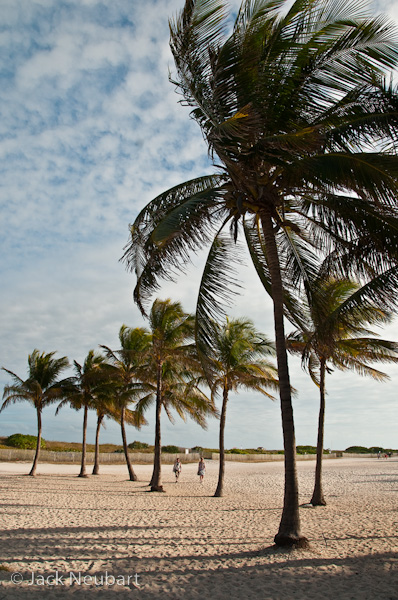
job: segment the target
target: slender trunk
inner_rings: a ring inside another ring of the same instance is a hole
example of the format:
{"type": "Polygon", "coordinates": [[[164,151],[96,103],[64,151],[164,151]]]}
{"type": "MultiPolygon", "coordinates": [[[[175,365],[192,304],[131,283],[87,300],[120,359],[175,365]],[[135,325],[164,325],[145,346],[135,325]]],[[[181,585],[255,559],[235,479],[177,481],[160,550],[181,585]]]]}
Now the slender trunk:
{"type": "Polygon", "coordinates": [[[81,469],[79,474],[78,477],[87,477],[86,470],[86,443],[87,427],[88,407],[84,405],[83,433],[82,448],[82,450],[81,469]]]}
{"type": "Polygon", "coordinates": [[[221,497],[223,494],[224,474],[225,470],[225,462],[224,437],[226,417],[226,413],[228,398],[228,390],[227,385],[225,382],[223,393],[223,399],[221,415],[220,419],[219,442],[219,449],[220,453],[219,458],[219,475],[217,487],[215,492],[214,497],[221,497]]]}
{"type": "Polygon", "coordinates": [[[155,437],[154,456],[154,464],[152,477],[150,483],[151,491],[160,492],[164,492],[161,477],[161,418],[162,396],[162,364],[159,360],[157,371],[157,384],[156,407],[155,437]]]}
{"type": "Polygon", "coordinates": [[[125,454],[126,462],[129,474],[130,481],[137,481],[137,477],[133,469],[129,456],[127,443],[124,423],[125,417],[125,406],[121,410],[121,421],[120,419],[123,444],[124,454],[125,454]]]}
{"type": "Polygon", "coordinates": [[[33,463],[31,469],[29,473],[29,476],[35,476],[37,468],[40,452],[42,433],[42,428],[41,409],[36,409],[37,413],[37,429],[38,427],[37,439],[36,450],[33,463]]]}
{"type": "Polygon", "coordinates": [[[94,475],[98,475],[99,473],[99,438],[101,425],[103,420],[104,416],[103,414],[99,414],[97,418],[96,436],[95,441],[95,451],[94,464],[92,474],[94,475]]]}
{"type": "Polygon", "coordinates": [[[271,277],[272,295],[274,310],[274,322],[280,397],[284,447],[285,484],[284,491],[284,505],[279,530],[274,540],[277,545],[284,546],[298,545],[305,546],[308,541],[301,535],[300,528],[297,471],[296,464],[296,446],[290,382],[285,338],[283,306],[284,304],[282,283],[278,253],[271,213],[268,211],[263,214],[262,222],[268,265],[271,277]]]}
{"type": "Polygon", "coordinates": [[[325,404],[325,385],[326,363],[325,359],[321,359],[320,364],[320,405],[318,425],[317,450],[314,491],[312,496],[311,503],[314,506],[321,506],[326,504],[323,493],[322,484],[322,463],[323,457],[324,435],[325,404]]]}

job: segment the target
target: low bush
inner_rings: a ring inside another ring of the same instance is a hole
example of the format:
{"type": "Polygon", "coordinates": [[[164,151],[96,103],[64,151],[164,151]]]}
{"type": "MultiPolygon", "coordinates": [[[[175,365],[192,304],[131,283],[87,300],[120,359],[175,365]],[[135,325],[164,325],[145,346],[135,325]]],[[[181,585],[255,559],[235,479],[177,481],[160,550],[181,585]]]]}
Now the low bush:
{"type": "Polygon", "coordinates": [[[147,449],[149,446],[149,444],[143,442],[137,441],[135,441],[129,444],[128,443],[128,448],[134,450],[138,450],[147,449]]]}
{"type": "Polygon", "coordinates": [[[162,447],[162,452],[165,453],[171,453],[176,454],[180,452],[179,447],[178,447],[174,445],[166,445],[162,447]]]}
{"type": "Polygon", "coordinates": [[[370,452],[369,448],[360,446],[350,446],[352,447],[348,447],[345,451],[347,453],[355,453],[359,454],[364,453],[368,453],[370,452]]]}
{"type": "Polygon", "coordinates": [[[316,454],[316,448],[315,446],[305,445],[298,445],[300,446],[296,446],[296,452],[301,455],[304,454],[316,454]]]}
{"type": "MultiPolygon", "coordinates": [[[[37,437],[32,435],[16,433],[10,436],[6,439],[5,444],[10,447],[22,449],[35,449],[37,444],[37,437]]],[[[40,446],[43,450],[46,445],[44,440],[42,437],[40,446]]]]}

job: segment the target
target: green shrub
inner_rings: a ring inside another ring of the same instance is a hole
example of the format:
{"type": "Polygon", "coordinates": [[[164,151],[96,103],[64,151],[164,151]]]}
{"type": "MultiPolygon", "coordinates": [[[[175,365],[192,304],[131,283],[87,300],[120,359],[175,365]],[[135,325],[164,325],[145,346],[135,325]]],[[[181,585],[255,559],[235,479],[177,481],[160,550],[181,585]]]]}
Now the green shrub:
{"type": "Polygon", "coordinates": [[[199,446],[194,446],[196,447],[191,448],[191,452],[194,453],[200,453],[200,455],[203,451],[203,447],[199,446]]]}
{"type": "Polygon", "coordinates": [[[356,454],[365,453],[369,453],[370,451],[368,448],[360,446],[351,446],[345,450],[345,452],[350,453],[358,453],[356,454]]]}
{"type": "Polygon", "coordinates": [[[167,445],[162,447],[162,452],[165,453],[171,453],[176,454],[180,452],[179,447],[178,447],[174,445],[167,445]]]}
{"type": "Polygon", "coordinates": [[[143,442],[135,441],[134,442],[129,444],[128,447],[129,449],[136,450],[147,449],[149,446],[149,444],[143,442]]]}
{"type": "MultiPolygon", "coordinates": [[[[22,449],[35,449],[37,444],[37,436],[30,435],[17,433],[10,436],[6,439],[6,445],[10,447],[22,449]]],[[[43,450],[45,447],[45,441],[42,437],[40,446],[43,450]]]]}
{"type": "Polygon", "coordinates": [[[296,450],[297,454],[316,454],[316,447],[308,445],[298,445],[300,446],[296,446],[296,450]]]}

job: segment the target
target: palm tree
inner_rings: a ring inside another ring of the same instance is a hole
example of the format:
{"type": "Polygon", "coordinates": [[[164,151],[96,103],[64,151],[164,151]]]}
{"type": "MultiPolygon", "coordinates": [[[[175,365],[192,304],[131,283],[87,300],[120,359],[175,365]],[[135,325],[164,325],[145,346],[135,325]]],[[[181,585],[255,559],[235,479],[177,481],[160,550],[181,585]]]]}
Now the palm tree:
{"type": "Polygon", "coordinates": [[[145,421],[140,413],[129,410],[128,406],[136,401],[148,391],[141,382],[145,376],[148,361],[151,335],[145,328],[132,328],[122,325],[119,332],[119,337],[121,349],[113,352],[109,347],[102,345],[109,362],[108,370],[109,378],[109,392],[112,396],[110,413],[113,417],[117,416],[120,420],[123,447],[130,480],[135,482],[137,478],[132,466],[129,455],[125,427],[125,421],[139,428],[145,421]]]}
{"type": "Polygon", "coordinates": [[[301,323],[300,328],[288,336],[288,347],[291,352],[301,355],[303,367],[307,369],[312,379],[320,389],[320,406],[318,422],[317,453],[314,490],[311,501],[313,506],[326,504],[322,484],[322,464],[324,441],[325,400],[326,390],[326,374],[332,372],[332,366],[342,370],[352,369],[361,375],[368,375],[381,382],[389,377],[386,374],[370,366],[368,362],[398,362],[398,343],[377,338],[375,333],[368,329],[368,325],[381,325],[389,322],[393,315],[389,310],[392,302],[387,297],[383,303],[383,296],[387,296],[386,283],[383,276],[381,295],[377,292],[381,282],[379,277],[363,286],[346,279],[336,279],[321,274],[311,287],[311,294],[306,308],[307,318],[306,323],[301,323]]]}
{"type": "Polygon", "coordinates": [[[250,256],[266,291],[272,295],[285,457],[285,489],[283,514],[275,541],[278,545],[306,544],[300,530],[294,424],[283,318],[295,308],[289,294],[315,269],[318,255],[335,250],[329,269],[366,274],[394,261],[398,246],[397,209],[398,162],[394,145],[398,128],[397,93],[384,75],[398,63],[395,26],[382,17],[371,19],[359,0],[346,3],[335,0],[297,0],[290,6],[283,0],[244,0],[231,32],[223,0],[187,0],[183,9],[170,25],[172,50],[177,70],[174,82],[201,128],[218,172],[177,185],[151,201],[136,218],[124,256],[128,268],[137,272],[135,299],[144,313],[146,301],[159,286],[159,278],[172,279],[176,269],[186,266],[189,253],[211,245],[200,288],[197,306],[197,344],[204,360],[209,342],[208,320],[219,317],[221,302],[230,296],[229,288],[235,277],[231,267],[236,259],[236,241],[243,230],[250,256]]]}
{"type": "Polygon", "coordinates": [[[212,399],[217,394],[218,390],[222,390],[222,406],[220,422],[219,441],[220,455],[218,484],[214,496],[220,498],[223,494],[224,472],[225,467],[224,448],[224,436],[228,398],[231,391],[236,391],[240,388],[260,392],[270,398],[274,399],[266,390],[270,388],[278,389],[277,370],[265,357],[275,353],[273,345],[261,334],[256,331],[253,324],[250,320],[236,319],[231,320],[227,318],[225,322],[221,325],[214,323],[213,345],[211,359],[213,370],[215,374],[211,385],[212,399]]]}
{"type": "MultiPolygon", "coordinates": [[[[107,417],[112,419],[122,426],[122,439],[126,440],[125,428],[125,424],[131,425],[139,429],[142,425],[148,424],[145,418],[135,410],[125,408],[123,416],[123,425],[121,425],[122,418],[122,411],[118,409],[115,397],[115,387],[111,384],[104,387],[109,389],[103,393],[103,391],[94,399],[94,407],[97,413],[97,419],[95,441],[94,461],[92,475],[99,475],[99,438],[101,426],[105,427],[104,418],[107,417]]],[[[128,461],[127,466],[132,464],[128,456],[128,461]]],[[[123,449],[126,457],[126,448],[123,449]]],[[[127,441],[126,441],[127,451],[128,451],[127,441]]]]}
{"type": "Polygon", "coordinates": [[[104,366],[106,358],[102,355],[90,350],[84,362],[83,366],[74,360],[75,371],[76,375],[72,378],[70,387],[67,391],[66,397],[62,401],[57,407],[56,414],[64,406],[69,403],[72,408],[76,410],[84,409],[83,424],[82,456],[79,477],[87,477],[86,470],[86,440],[87,430],[88,410],[95,407],[95,403],[105,379],[104,366]]]}
{"type": "Polygon", "coordinates": [[[3,370],[7,372],[13,379],[13,384],[4,386],[3,399],[4,401],[0,409],[0,412],[6,408],[9,404],[19,401],[28,401],[34,406],[37,416],[37,427],[38,431],[37,438],[36,450],[32,467],[29,473],[30,476],[35,476],[40,452],[42,433],[42,412],[45,407],[53,403],[58,399],[62,398],[70,384],[69,379],[59,380],[60,374],[70,365],[67,357],[55,359],[54,356],[55,352],[45,353],[36,349],[28,356],[28,377],[25,381],[13,372],[3,367],[3,370]]]}
{"type": "Polygon", "coordinates": [[[169,419],[173,421],[171,409],[175,410],[183,419],[187,414],[203,427],[205,426],[205,414],[215,414],[214,407],[198,386],[203,377],[201,366],[196,354],[196,347],[192,342],[194,335],[194,320],[192,316],[184,312],[179,302],[173,302],[169,299],[163,301],[158,299],[153,302],[149,317],[149,322],[152,333],[151,354],[151,365],[147,375],[148,383],[152,379],[153,393],[146,396],[137,403],[137,410],[143,413],[151,403],[155,403],[155,432],[154,465],[152,477],[150,483],[151,491],[164,492],[161,477],[161,412],[163,407],[169,419]]]}

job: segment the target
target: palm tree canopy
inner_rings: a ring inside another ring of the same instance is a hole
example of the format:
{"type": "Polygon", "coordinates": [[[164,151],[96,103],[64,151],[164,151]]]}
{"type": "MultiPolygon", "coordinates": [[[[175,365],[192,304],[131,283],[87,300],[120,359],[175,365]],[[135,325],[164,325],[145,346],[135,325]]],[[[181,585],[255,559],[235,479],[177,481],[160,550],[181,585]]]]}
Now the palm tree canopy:
{"type": "Polygon", "coordinates": [[[221,389],[236,391],[240,387],[261,392],[263,394],[271,397],[266,388],[278,389],[278,381],[276,367],[264,357],[275,356],[274,345],[257,331],[251,321],[242,319],[227,319],[223,324],[213,323],[214,331],[211,357],[212,369],[214,376],[211,387],[213,396],[221,389]]]}
{"type": "Polygon", "coordinates": [[[0,412],[10,404],[19,401],[29,401],[40,413],[44,407],[54,402],[63,396],[66,388],[70,385],[70,379],[59,380],[60,375],[69,365],[68,357],[54,358],[55,352],[45,353],[36,349],[28,356],[28,377],[25,381],[13,372],[3,367],[3,369],[12,377],[14,384],[4,386],[3,399],[4,401],[0,409],[0,412]]]}
{"type": "Polygon", "coordinates": [[[184,311],[180,302],[173,302],[169,299],[163,300],[157,299],[153,302],[149,315],[149,321],[152,333],[151,358],[146,371],[146,382],[148,387],[152,386],[152,392],[143,397],[137,404],[137,410],[143,412],[156,401],[156,396],[160,391],[160,401],[170,421],[175,422],[171,411],[175,410],[184,421],[188,415],[204,428],[206,425],[205,414],[218,414],[213,404],[199,387],[204,381],[203,371],[194,342],[195,321],[192,315],[184,311]],[[159,380],[161,384],[159,389],[159,380]]]}
{"type": "Polygon", "coordinates": [[[287,314],[294,309],[290,295],[299,283],[315,274],[319,253],[334,253],[328,268],[349,273],[354,269],[365,277],[389,266],[397,259],[397,193],[398,159],[395,151],[398,129],[398,94],[385,73],[398,65],[397,27],[382,16],[372,18],[361,1],[343,3],[338,0],[297,0],[290,8],[281,0],[245,0],[230,32],[225,3],[220,0],[187,0],[184,8],[170,24],[172,50],[177,70],[174,82],[202,130],[220,173],[194,179],[164,192],[147,205],[136,218],[124,257],[128,267],[138,274],[134,297],[144,312],[147,300],[159,285],[159,278],[173,279],[176,269],[183,269],[189,261],[189,253],[211,244],[198,298],[198,322],[205,341],[209,341],[204,321],[218,316],[218,303],[228,297],[236,248],[234,241],[243,233],[253,263],[267,292],[271,292],[266,247],[261,224],[267,215],[272,219],[279,248],[287,314]]]}
{"type": "Polygon", "coordinates": [[[152,333],[152,353],[156,360],[166,360],[172,358],[176,353],[181,354],[186,354],[189,348],[189,342],[193,342],[194,330],[194,319],[192,315],[185,313],[180,302],[173,302],[169,299],[164,300],[156,299],[153,304],[149,316],[149,322],[152,333]]]}
{"type": "Polygon", "coordinates": [[[96,400],[101,392],[101,388],[106,382],[107,377],[104,368],[106,364],[106,357],[90,349],[82,366],[76,361],[74,361],[75,376],[70,378],[68,388],[66,391],[66,396],[57,407],[56,414],[67,402],[74,410],[79,410],[84,407],[95,408],[96,400]]]}
{"type": "Polygon", "coordinates": [[[379,297],[377,304],[372,300],[379,284],[377,277],[372,288],[372,281],[363,286],[349,280],[320,276],[312,286],[311,303],[306,305],[307,323],[288,336],[288,347],[291,352],[301,355],[303,366],[307,368],[313,380],[318,384],[318,375],[321,360],[327,365],[343,370],[352,369],[362,375],[368,375],[380,380],[386,379],[387,375],[369,366],[370,362],[398,362],[398,343],[378,338],[378,335],[368,327],[384,325],[392,320],[393,313],[388,310],[389,301],[383,304],[383,299],[379,297]]]}

